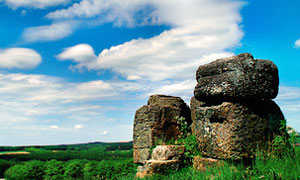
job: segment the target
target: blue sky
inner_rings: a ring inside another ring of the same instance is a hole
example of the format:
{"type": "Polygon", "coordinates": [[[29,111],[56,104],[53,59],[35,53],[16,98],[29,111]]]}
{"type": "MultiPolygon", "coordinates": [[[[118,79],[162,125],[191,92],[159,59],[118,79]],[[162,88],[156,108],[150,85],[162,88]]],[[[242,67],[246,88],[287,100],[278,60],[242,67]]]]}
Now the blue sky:
{"type": "Polygon", "coordinates": [[[74,143],[97,141],[124,141],[132,139],[132,127],[135,111],[146,103],[149,95],[158,93],[179,96],[189,103],[195,84],[195,72],[198,66],[219,58],[246,52],[252,53],[255,58],[270,59],[278,66],[280,78],[280,92],[275,100],[283,111],[288,123],[300,131],[300,63],[298,59],[300,52],[300,24],[298,23],[300,2],[296,0],[285,1],[273,0],[255,0],[249,1],[227,0],[161,0],[110,0],[0,0],[0,112],[1,116],[0,139],[1,145],[17,145],[74,143]]]}

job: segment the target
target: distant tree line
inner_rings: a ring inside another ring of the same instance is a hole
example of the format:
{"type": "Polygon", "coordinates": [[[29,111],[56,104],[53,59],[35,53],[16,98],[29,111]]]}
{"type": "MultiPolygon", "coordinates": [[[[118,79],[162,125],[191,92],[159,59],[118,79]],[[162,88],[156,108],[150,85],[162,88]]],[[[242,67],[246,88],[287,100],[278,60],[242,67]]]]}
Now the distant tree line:
{"type": "Polygon", "coordinates": [[[64,145],[57,145],[37,146],[0,146],[0,152],[7,151],[24,151],[29,148],[41,149],[48,150],[75,150],[79,151],[82,150],[86,150],[92,148],[98,147],[99,148],[103,148],[108,151],[119,150],[129,150],[133,148],[132,142],[118,143],[108,143],[98,142],[94,142],[92,143],[64,145]]]}
{"type": "Polygon", "coordinates": [[[126,160],[104,161],[106,160],[100,161],[78,160],[72,160],[64,162],[62,161],[52,160],[44,162],[36,160],[34,160],[14,165],[5,171],[4,176],[6,180],[63,180],[86,179],[90,180],[95,179],[120,179],[120,177],[128,176],[128,174],[134,174],[137,168],[134,164],[132,158],[126,160]]]}

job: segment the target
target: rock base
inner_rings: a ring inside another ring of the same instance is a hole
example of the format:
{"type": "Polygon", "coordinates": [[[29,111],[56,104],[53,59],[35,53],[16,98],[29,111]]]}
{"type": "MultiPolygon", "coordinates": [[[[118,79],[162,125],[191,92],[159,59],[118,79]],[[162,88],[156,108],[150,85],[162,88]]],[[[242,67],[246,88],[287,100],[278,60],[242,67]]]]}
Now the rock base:
{"type": "Polygon", "coordinates": [[[210,158],[203,157],[197,156],[196,155],[193,159],[193,167],[197,170],[202,171],[204,172],[207,168],[217,166],[221,166],[223,165],[223,161],[221,160],[210,158]]]}
{"type": "Polygon", "coordinates": [[[180,166],[183,155],[185,151],[185,147],[182,145],[158,145],[153,151],[151,157],[153,158],[150,160],[146,160],[143,166],[139,166],[137,170],[136,178],[143,178],[147,176],[150,176],[154,174],[162,174],[170,170],[178,170],[180,166]]]}
{"type": "Polygon", "coordinates": [[[144,166],[139,166],[137,171],[136,178],[143,178],[147,176],[150,176],[154,174],[162,174],[168,171],[173,170],[178,170],[180,166],[180,164],[179,160],[147,160],[144,166]]]}
{"type": "Polygon", "coordinates": [[[185,147],[182,145],[159,145],[153,150],[152,155],[152,160],[178,160],[182,159],[183,153],[184,155],[185,147]]]}

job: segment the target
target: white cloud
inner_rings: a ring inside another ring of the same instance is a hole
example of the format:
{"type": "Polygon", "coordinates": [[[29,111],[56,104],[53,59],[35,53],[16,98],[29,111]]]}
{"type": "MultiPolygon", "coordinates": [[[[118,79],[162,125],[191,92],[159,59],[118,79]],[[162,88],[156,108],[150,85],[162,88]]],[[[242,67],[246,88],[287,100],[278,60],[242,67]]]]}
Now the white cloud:
{"type": "MultiPolygon", "coordinates": [[[[62,79],[44,75],[11,74],[0,73],[0,113],[2,118],[0,119],[1,127],[7,129],[15,123],[34,123],[39,120],[48,124],[47,120],[51,120],[51,123],[55,122],[55,119],[64,121],[65,122],[78,122],[85,121],[92,122],[111,121],[105,112],[114,111],[119,111],[118,106],[121,101],[132,99],[131,92],[135,92],[142,91],[143,86],[136,83],[130,83],[118,81],[93,81],[73,83],[71,82],[67,82],[62,79]],[[110,104],[100,105],[103,101],[103,103],[108,100],[117,104],[112,105],[110,104]]],[[[61,124],[56,124],[57,126],[61,126],[61,124]]],[[[54,124],[49,124],[48,127],[54,124]]]]}
{"type": "Polygon", "coordinates": [[[295,40],[295,48],[300,48],[300,40],[299,38],[296,42],[295,40]]]}
{"type": "Polygon", "coordinates": [[[279,92],[278,96],[275,100],[276,102],[280,107],[287,121],[287,123],[295,128],[299,131],[300,131],[300,123],[299,119],[300,105],[300,88],[298,87],[294,87],[280,86],[279,88],[279,92]]]}
{"type": "Polygon", "coordinates": [[[23,40],[27,42],[46,41],[52,41],[61,39],[72,34],[72,30],[75,26],[76,25],[72,22],[62,22],[58,23],[55,23],[50,25],[34,27],[26,28],[22,35],[23,40]]]}
{"type": "Polygon", "coordinates": [[[62,5],[66,4],[70,2],[70,0],[0,0],[0,2],[3,2],[10,7],[14,9],[21,7],[26,7],[33,8],[42,9],[53,6],[62,5]]]}
{"type": "Polygon", "coordinates": [[[48,127],[51,129],[58,129],[59,127],[55,125],[52,125],[48,127]]]}
{"type": "MultiPolygon", "coordinates": [[[[147,81],[94,81],[73,83],[49,76],[41,75],[9,74],[0,73],[0,112],[1,116],[0,123],[0,139],[3,144],[11,145],[12,142],[18,144],[73,143],[93,141],[108,141],[131,140],[132,134],[132,121],[136,110],[147,102],[148,94],[160,93],[179,96],[185,99],[187,103],[189,99],[193,94],[193,89],[195,82],[193,80],[178,82],[174,82],[173,80],[157,81],[150,83],[147,81]],[[60,133],[61,139],[57,140],[57,129],[60,133]],[[109,136],[99,136],[99,133],[105,135],[105,130],[109,136]],[[99,127],[103,128],[99,132],[99,127]],[[11,139],[19,139],[14,141],[11,139]],[[84,124],[84,131],[82,127],[84,124]]],[[[292,87],[280,87],[280,93],[276,101],[280,106],[286,117],[288,123],[298,130],[300,129],[298,120],[300,104],[300,88],[292,87]]]]}
{"type": "Polygon", "coordinates": [[[23,69],[31,69],[35,67],[41,63],[41,57],[39,53],[38,53],[34,50],[26,48],[10,48],[8,49],[0,50],[0,68],[5,68],[10,69],[14,68],[23,69]]]}
{"type": "MultiPolygon", "coordinates": [[[[145,10],[146,5],[152,5],[155,10],[143,16],[149,23],[156,24],[166,24],[171,26],[170,30],[164,32],[159,35],[149,39],[135,39],[102,51],[98,56],[97,60],[91,57],[89,61],[80,61],[71,53],[70,49],[65,50],[62,54],[68,53],[68,57],[77,63],[76,68],[81,69],[84,67],[90,70],[108,69],[123,76],[129,80],[145,80],[156,81],[168,79],[183,80],[194,78],[194,72],[198,66],[212,61],[218,58],[233,55],[227,50],[238,45],[243,35],[239,25],[241,18],[239,14],[239,10],[242,5],[240,2],[218,0],[214,1],[199,0],[183,1],[155,1],[138,1],[132,0],[127,2],[115,0],[113,1],[103,1],[83,0],[81,3],[75,4],[69,8],[51,13],[47,16],[51,18],[71,19],[92,17],[98,15],[108,20],[115,22],[119,20],[127,24],[133,18],[133,24],[138,24],[134,14],[140,10],[145,10]],[[114,7],[125,6],[121,11],[114,11],[114,7]],[[104,13],[108,11],[112,13],[114,18],[111,18],[110,13],[104,13]],[[128,16],[123,16],[124,12],[127,12],[128,16]],[[102,7],[100,2],[105,3],[102,7]]],[[[94,57],[90,50],[85,56],[94,57]]]]}
{"type": "Polygon", "coordinates": [[[189,104],[190,100],[190,99],[193,95],[193,92],[196,85],[196,80],[187,80],[185,81],[184,81],[176,83],[167,83],[163,85],[157,86],[159,87],[152,92],[151,91],[149,95],[154,94],[161,94],[174,96],[178,96],[182,98],[185,102],[189,104]]]}
{"type": "Polygon", "coordinates": [[[139,76],[133,75],[131,75],[127,77],[127,80],[137,80],[142,78],[139,76]]]}
{"type": "Polygon", "coordinates": [[[276,99],[276,100],[281,101],[287,100],[300,99],[300,88],[296,87],[292,87],[282,86],[279,89],[279,93],[277,98],[276,99]]]}
{"type": "Polygon", "coordinates": [[[92,47],[90,45],[86,44],[80,44],[73,47],[66,48],[62,53],[57,56],[58,59],[61,60],[72,60],[77,63],[80,63],[75,67],[80,70],[84,67],[80,67],[82,63],[83,64],[88,63],[96,60],[97,58],[97,57],[94,53],[94,51],[92,47]]]}
{"type": "Polygon", "coordinates": [[[74,129],[79,130],[86,128],[82,125],[76,125],[75,124],[74,129]]]}
{"type": "Polygon", "coordinates": [[[124,1],[120,0],[112,0],[108,1],[104,0],[82,0],[81,2],[75,3],[71,6],[65,9],[57,10],[48,14],[47,17],[55,20],[60,19],[80,19],[100,17],[101,18],[97,20],[101,23],[108,22],[112,22],[118,26],[124,25],[129,26],[133,26],[137,23],[135,15],[140,10],[147,5],[152,3],[147,0],[128,0],[124,1]]]}

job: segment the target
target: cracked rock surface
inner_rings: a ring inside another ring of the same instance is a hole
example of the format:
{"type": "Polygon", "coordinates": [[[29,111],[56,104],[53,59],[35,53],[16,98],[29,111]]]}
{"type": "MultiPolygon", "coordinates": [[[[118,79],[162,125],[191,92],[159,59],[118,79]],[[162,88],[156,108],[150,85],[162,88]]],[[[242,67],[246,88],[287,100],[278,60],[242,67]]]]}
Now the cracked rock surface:
{"type": "Polygon", "coordinates": [[[200,66],[199,67],[196,73],[196,79],[198,83],[194,91],[195,98],[202,101],[219,100],[229,101],[236,100],[250,100],[254,99],[258,100],[269,99],[273,99],[277,96],[278,92],[279,79],[278,74],[278,70],[276,66],[273,62],[268,60],[254,59],[252,55],[248,53],[244,53],[236,56],[219,59],[208,64],[200,66]]]}

